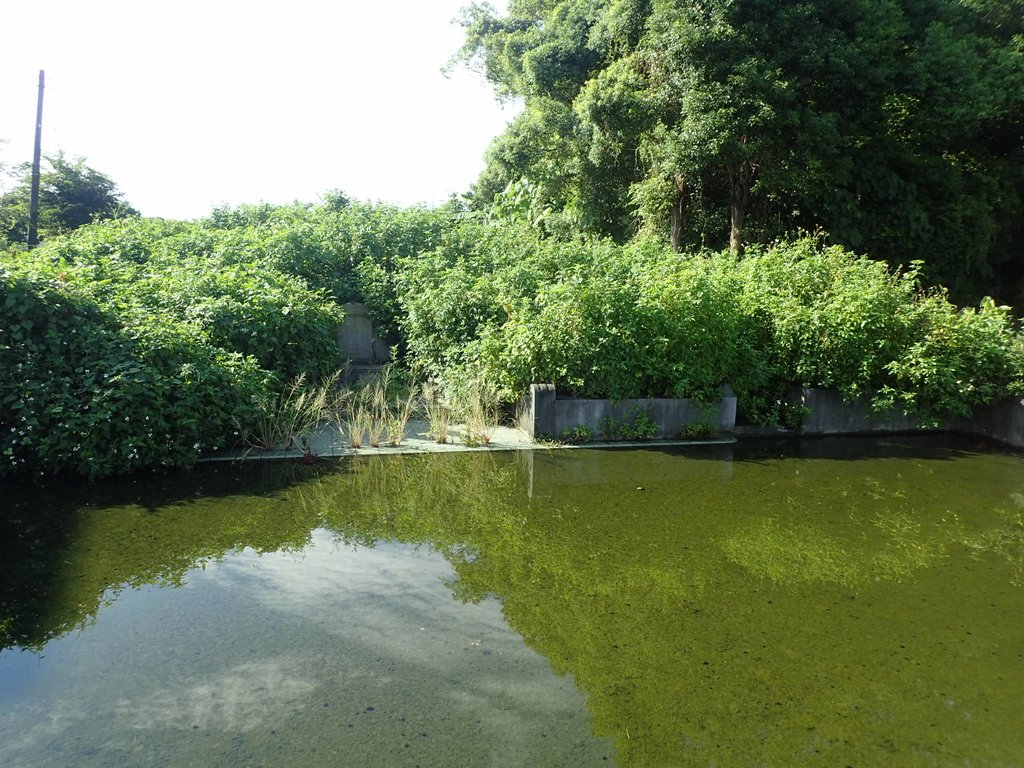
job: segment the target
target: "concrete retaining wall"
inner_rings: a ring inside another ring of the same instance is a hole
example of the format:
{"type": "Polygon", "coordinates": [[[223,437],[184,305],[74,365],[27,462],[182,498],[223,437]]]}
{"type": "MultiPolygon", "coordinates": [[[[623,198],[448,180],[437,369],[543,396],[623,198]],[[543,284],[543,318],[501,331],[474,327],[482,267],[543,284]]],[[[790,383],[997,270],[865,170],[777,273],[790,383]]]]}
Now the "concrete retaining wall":
{"type": "MultiPolygon", "coordinates": [[[[840,393],[834,390],[816,389],[800,389],[795,391],[792,399],[808,408],[809,412],[801,430],[802,435],[815,435],[902,432],[914,432],[922,429],[918,420],[895,410],[873,414],[867,400],[845,401],[840,393]]],[[[951,417],[931,431],[952,431],[985,437],[1016,448],[1024,448],[1024,398],[1015,397],[975,409],[971,417],[951,417]]]]}
{"type": "MultiPolygon", "coordinates": [[[[542,436],[561,437],[564,431],[580,426],[588,427],[595,439],[602,437],[600,425],[602,420],[610,416],[621,422],[630,420],[636,413],[645,412],[660,426],[655,438],[679,437],[684,425],[712,422],[720,433],[736,433],[742,436],[787,434],[786,430],[771,428],[735,427],[737,399],[732,390],[724,386],[722,399],[711,411],[699,409],[691,400],[654,398],[616,401],[558,397],[555,387],[549,384],[534,384],[519,405],[517,416],[520,428],[533,439],[542,436]]],[[[836,390],[796,388],[790,395],[791,401],[807,408],[808,414],[800,431],[802,435],[830,435],[910,432],[923,431],[919,421],[896,410],[874,413],[867,400],[848,401],[836,390]]],[[[951,418],[929,431],[952,431],[985,437],[1024,450],[1024,398],[1014,397],[977,409],[970,418],[951,418]]]]}
{"type": "Polygon", "coordinates": [[[631,423],[638,414],[644,413],[659,426],[653,438],[667,438],[680,437],[683,426],[693,424],[710,424],[716,427],[719,433],[732,433],[735,424],[736,397],[729,387],[723,387],[721,401],[709,408],[702,408],[689,399],[650,398],[618,400],[606,400],[558,397],[555,387],[549,384],[534,384],[519,404],[517,418],[520,428],[533,439],[542,436],[561,437],[564,431],[585,426],[595,438],[602,437],[601,422],[610,417],[621,423],[631,423]]]}
{"type": "Polygon", "coordinates": [[[882,432],[902,432],[915,431],[921,429],[919,420],[905,415],[898,409],[879,413],[872,412],[868,399],[847,401],[839,391],[827,389],[795,389],[790,396],[790,401],[808,408],[808,414],[801,427],[801,433],[807,435],[848,434],[882,432]]]}
{"type": "Polygon", "coordinates": [[[976,409],[971,419],[959,418],[950,421],[950,428],[955,431],[984,436],[1016,448],[1024,449],[1024,398],[1012,397],[993,404],[976,409]]]}

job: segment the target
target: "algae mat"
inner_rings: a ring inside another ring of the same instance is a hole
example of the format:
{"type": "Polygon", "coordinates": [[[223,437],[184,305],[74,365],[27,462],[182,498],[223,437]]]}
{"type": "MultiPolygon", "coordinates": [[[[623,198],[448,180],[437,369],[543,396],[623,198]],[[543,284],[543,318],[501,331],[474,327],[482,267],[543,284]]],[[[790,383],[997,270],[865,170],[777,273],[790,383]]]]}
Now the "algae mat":
{"type": "Polygon", "coordinates": [[[970,443],[936,437],[743,443],[699,448],[353,458],[311,467],[301,465],[209,466],[191,473],[48,490],[6,486],[0,529],[0,762],[5,766],[350,765],[354,766],[603,765],[1011,766],[1024,764],[1024,736],[1018,727],[1024,680],[1024,458],[970,443]]]}

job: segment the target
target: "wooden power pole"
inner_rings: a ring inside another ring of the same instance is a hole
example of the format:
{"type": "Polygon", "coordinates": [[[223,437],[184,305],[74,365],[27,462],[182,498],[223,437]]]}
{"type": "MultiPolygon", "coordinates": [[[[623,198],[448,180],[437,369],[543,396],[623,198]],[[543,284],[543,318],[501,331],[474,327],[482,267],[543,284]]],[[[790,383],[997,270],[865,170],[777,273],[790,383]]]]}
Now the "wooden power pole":
{"type": "Polygon", "coordinates": [[[40,178],[42,120],[45,72],[41,69],[39,73],[35,137],[31,184],[30,210],[28,237],[28,249],[34,248],[38,242],[38,236],[37,232],[38,220],[40,178]]]}

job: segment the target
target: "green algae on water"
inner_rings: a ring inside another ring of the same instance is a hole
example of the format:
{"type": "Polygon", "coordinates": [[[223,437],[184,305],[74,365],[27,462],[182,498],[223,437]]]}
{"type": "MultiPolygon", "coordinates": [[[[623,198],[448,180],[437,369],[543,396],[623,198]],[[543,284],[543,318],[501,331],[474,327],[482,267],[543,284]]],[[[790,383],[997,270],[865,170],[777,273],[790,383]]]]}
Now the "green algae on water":
{"type": "Polygon", "coordinates": [[[494,760],[521,765],[1015,765],[1024,751],[1017,723],[1024,686],[1024,459],[948,438],[763,442],[701,449],[374,457],[315,467],[212,468],[154,483],[110,483],[19,497],[0,519],[0,642],[0,762],[6,765],[59,765],[75,743],[95,745],[72,761],[79,765],[222,764],[328,765],[341,752],[379,765],[476,765],[494,760]],[[62,684],[107,717],[85,719],[48,684],[62,684]]]}

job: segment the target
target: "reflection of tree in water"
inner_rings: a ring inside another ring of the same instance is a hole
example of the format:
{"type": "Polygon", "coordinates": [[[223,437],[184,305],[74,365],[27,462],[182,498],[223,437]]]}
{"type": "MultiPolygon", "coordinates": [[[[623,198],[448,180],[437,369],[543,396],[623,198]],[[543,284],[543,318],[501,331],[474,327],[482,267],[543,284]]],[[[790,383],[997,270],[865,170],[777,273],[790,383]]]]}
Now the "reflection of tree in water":
{"type": "Polygon", "coordinates": [[[981,761],[1002,759],[1024,746],[1006,739],[1018,692],[1012,682],[1021,678],[1020,662],[997,654],[1006,629],[977,630],[993,616],[1021,614],[1020,590],[1007,590],[1007,570],[995,561],[1019,552],[1020,520],[983,500],[1003,501],[1016,489],[1004,457],[966,457],[959,463],[880,459],[869,464],[771,461],[738,465],[728,483],[708,463],[676,457],[593,453],[534,463],[533,500],[526,498],[519,465],[469,455],[444,462],[409,463],[394,473],[389,466],[368,464],[352,474],[354,511],[324,516],[376,538],[428,543],[447,554],[456,571],[453,593],[469,601],[496,593],[512,626],[561,673],[571,673],[587,694],[596,733],[614,737],[623,765],[745,764],[756,756],[768,764],[834,764],[838,759],[923,765],[969,755],[981,761]],[[914,754],[899,751],[917,741],[914,754]]]}
{"type": "Polygon", "coordinates": [[[247,547],[259,552],[303,548],[317,522],[315,516],[288,502],[282,493],[289,485],[311,474],[305,467],[216,467],[190,473],[130,480],[113,480],[67,488],[27,489],[9,496],[7,510],[0,517],[0,648],[16,645],[35,648],[93,621],[101,604],[111,602],[121,590],[152,584],[175,586],[181,584],[188,570],[247,547]]]}
{"type": "Polygon", "coordinates": [[[968,454],[955,462],[886,457],[860,462],[771,458],[737,462],[725,473],[715,458],[647,452],[583,451],[556,455],[467,454],[362,458],[306,475],[269,481],[254,491],[236,479],[197,499],[180,483],[172,500],[69,507],[55,530],[41,516],[35,527],[5,523],[15,532],[15,589],[41,576],[42,587],[5,601],[6,643],[40,644],[92,617],[100,600],[126,585],[176,583],[196,564],[246,546],[260,551],[303,547],[314,527],[325,526],[347,542],[370,546],[380,539],[427,545],[443,553],[454,566],[451,590],[462,601],[497,595],[509,623],[561,673],[570,673],[587,696],[595,732],[615,739],[621,765],[738,764],[941,764],[969,758],[992,765],[1024,750],[1008,723],[1015,715],[1022,661],[1003,651],[1020,643],[1022,591],[1008,586],[1008,576],[1019,580],[1022,548],[1020,459],[968,454]]]}

